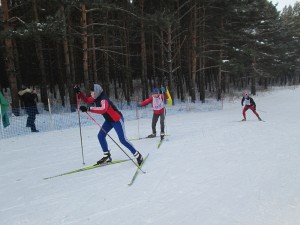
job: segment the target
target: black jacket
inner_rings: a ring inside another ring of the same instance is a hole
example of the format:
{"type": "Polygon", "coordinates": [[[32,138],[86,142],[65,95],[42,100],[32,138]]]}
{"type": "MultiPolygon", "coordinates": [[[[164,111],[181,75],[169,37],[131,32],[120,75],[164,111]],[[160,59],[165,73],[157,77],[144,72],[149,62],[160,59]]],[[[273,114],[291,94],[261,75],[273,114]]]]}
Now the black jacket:
{"type": "Polygon", "coordinates": [[[18,92],[19,96],[25,107],[27,113],[28,113],[29,109],[31,113],[38,114],[37,105],[37,103],[36,103],[38,99],[37,100],[37,95],[34,93],[28,88],[23,90],[22,90],[18,92]]]}
{"type": "Polygon", "coordinates": [[[241,101],[241,105],[243,106],[245,101],[245,106],[249,106],[248,107],[252,106],[256,107],[256,103],[254,102],[253,98],[252,98],[248,96],[247,98],[243,97],[241,101]]]}

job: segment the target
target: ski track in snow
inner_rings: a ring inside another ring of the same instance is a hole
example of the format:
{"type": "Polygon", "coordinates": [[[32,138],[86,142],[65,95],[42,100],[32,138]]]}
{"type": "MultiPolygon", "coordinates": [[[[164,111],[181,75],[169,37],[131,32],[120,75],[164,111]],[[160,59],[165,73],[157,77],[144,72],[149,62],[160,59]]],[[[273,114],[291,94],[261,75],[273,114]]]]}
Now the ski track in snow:
{"type": "MultiPolygon", "coordinates": [[[[259,122],[249,109],[246,122],[235,122],[242,118],[240,100],[225,101],[223,110],[205,112],[193,111],[189,112],[181,111],[167,117],[167,130],[169,135],[158,150],[159,139],[145,139],[131,142],[144,156],[151,153],[143,167],[147,174],[140,173],[131,187],[127,185],[136,169],[131,161],[46,180],[42,179],[82,167],[81,150],[78,128],[41,133],[0,140],[0,222],[4,225],[117,225],[180,225],[185,224],[200,225],[298,225],[300,220],[300,147],[298,113],[300,109],[298,98],[300,91],[299,87],[291,88],[273,88],[271,92],[263,92],[254,97],[259,115],[267,122],[259,122]]],[[[102,155],[97,138],[98,126],[83,127],[83,143],[86,166],[95,163],[102,155]]],[[[139,120],[141,137],[148,135],[151,131],[151,115],[139,120]]],[[[127,138],[137,138],[137,121],[126,121],[127,138]]],[[[114,161],[126,157],[112,141],[108,139],[114,161]]],[[[118,140],[113,130],[110,136],[118,140]]]]}

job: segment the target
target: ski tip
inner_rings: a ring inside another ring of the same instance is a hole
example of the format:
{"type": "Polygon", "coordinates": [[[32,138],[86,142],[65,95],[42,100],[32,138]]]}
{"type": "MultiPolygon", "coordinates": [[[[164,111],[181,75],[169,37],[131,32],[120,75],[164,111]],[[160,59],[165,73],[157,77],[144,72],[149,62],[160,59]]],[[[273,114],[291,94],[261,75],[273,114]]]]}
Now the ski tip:
{"type": "Polygon", "coordinates": [[[141,169],[143,165],[149,156],[150,153],[148,153],[143,160],[141,164],[140,166],[139,164],[139,168],[140,170],[143,174],[147,173],[145,171],[141,169]]]}

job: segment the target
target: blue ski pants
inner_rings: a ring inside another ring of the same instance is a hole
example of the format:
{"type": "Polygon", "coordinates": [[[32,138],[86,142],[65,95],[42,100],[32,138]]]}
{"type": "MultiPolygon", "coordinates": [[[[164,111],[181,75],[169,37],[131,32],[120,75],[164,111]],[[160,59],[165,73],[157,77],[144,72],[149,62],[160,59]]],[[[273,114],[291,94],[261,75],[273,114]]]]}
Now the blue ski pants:
{"type": "Polygon", "coordinates": [[[129,149],[132,154],[134,154],[136,153],[136,149],[134,147],[129,141],[126,136],[125,132],[125,128],[124,120],[123,116],[119,121],[115,122],[111,122],[105,121],[102,126],[98,134],[98,139],[104,153],[109,151],[108,146],[106,139],[107,133],[113,128],[114,128],[118,136],[120,141],[125,147],[129,149]]]}

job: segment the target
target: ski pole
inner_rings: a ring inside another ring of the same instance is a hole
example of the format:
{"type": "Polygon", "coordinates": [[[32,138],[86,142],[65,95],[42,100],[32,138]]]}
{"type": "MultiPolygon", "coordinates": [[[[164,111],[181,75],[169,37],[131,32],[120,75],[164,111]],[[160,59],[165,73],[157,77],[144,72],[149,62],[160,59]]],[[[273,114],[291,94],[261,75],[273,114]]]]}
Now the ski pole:
{"type": "Polygon", "coordinates": [[[80,137],[81,143],[82,155],[83,165],[85,165],[84,157],[83,148],[82,136],[81,125],[80,114],[79,109],[79,105],[78,94],[76,94],[76,101],[77,105],[78,119],[79,123],[80,137]]]}
{"type": "Polygon", "coordinates": [[[104,131],[107,136],[120,148],[123,152],[133,163],[141,172],[145,173],[137,164],[124,150],[112,137],[108,134],[96,120],[87,112],[86,113],[90,118],[90,120],[91,118],[93,122],[99,126],[100,130],[104,131]]]}

